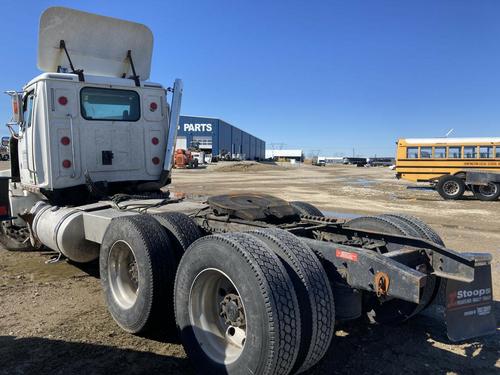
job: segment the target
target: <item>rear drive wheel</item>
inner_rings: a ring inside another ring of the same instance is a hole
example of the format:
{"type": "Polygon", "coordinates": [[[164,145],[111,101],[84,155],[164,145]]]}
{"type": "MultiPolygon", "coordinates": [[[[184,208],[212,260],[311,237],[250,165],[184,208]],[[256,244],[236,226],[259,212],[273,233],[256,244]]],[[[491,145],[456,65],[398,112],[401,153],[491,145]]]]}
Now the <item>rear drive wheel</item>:
{"type": "Polygon", "coordinates": [[[113,318],[121,328],[130,333],[143,333],[154,327],[168,327],[172,325],[173,319],[173,285],[176,268],[176,261],[169,238],[159,223],[150,216],[144,215],[137,215],[113,219],[104,236],[100,254],[100,267],[101,283],[103,288],[108,309],[113,318]]]}
{"type": "MultiPolygon", "coordinates": [[[[418,304],[397,299],[392,299],[387,301],[377,298],[374,294],[367,295],[364,301],[364,308],[370,321],[385,324],[397,324],[405,321],[417,314],[430,304],[437,291],[436,277],[430,276],[426,284],[423,288],[421,302],[418,304]]],[[[419,229],[401,218],[389,215],[381,215],[376,217],[359,217],[348,222],[345,226],[354,229],[378,231],[389,234],[393,234],[428,239],[418,231],[419,229]]],[[[423,266],[428,267],[429,260],[424,254],[413,263],[407,265],[414,268],[423,266]]],[[[388,245],[386,250],[391,251],[397,250],[402,247],[398,245],[394,246],[388,245]]]]}
{"type": "Polygon", "coordinates": [[[334,326],[335,318],[333,293],[330,287],[328,278],[320,262],[310,248],[294,235],[281,229],[265,229],[248,232],[266,243],[282,261],[291,279],[298,297],[302,326],[302,337],[300,351],[292,373],[307,371],[322,359],[329,347],[334,333],[334,326]]]}
{"type": "Polygon", "coordinates": [[[439,245],[444,246],[444,242],[438,234],[427,224],[423,221],[413,216],[397,213],[399,214],[385,214],[380,216],[387,217],[396,217],[406,222],[414,227],[421,234],[421,238],[427,239],[439,245]]]}
{"type": "Polygon", "coordinates": [[[179,212],[166,212],[152,216],[164,227],[172,245],[178,262],[179,262],[184,253],[191,244],[201,237],[203,234],[199,226],[188,216],[179,212]]]}
{"type": "Polygon", "coordinates": [[[309,203],[301,201],[292,201],[291,200],[290,205],[296,209],[300,215],[311,216],[315,216],[324,217],[323,213],[316,207],[313,205],[309,203]]]}
{"type": "Polygon", "coordinates": [[[474,185],[472,188],[473,193],[476,198],[482,201],[492,201],[497,200],[500,196],[500,183],[490,182],[486,185],[474,185]]]}
{"type": "Polygon", "coordinates": [[[456,176],[450,175],[445,175],[440,178],[437,183],[436,188],[438,192],[444,199],[449,200],[456,200],[461,198],[465,192],[466,186],[462,178],[456,176]]]}
{"type": "Polygon", "coordinates": [[[280,260],[264,243],[249,234],[232,233],[203,237],[190,246],[181,261],[177,274],[175,288],[175,307],[176,319],[183,345],[188,355],[201,373],[212,374],[287,374],[292,370],[300,348],[301,334],[300,314],[297,299],[292,282],[280,260]]]}

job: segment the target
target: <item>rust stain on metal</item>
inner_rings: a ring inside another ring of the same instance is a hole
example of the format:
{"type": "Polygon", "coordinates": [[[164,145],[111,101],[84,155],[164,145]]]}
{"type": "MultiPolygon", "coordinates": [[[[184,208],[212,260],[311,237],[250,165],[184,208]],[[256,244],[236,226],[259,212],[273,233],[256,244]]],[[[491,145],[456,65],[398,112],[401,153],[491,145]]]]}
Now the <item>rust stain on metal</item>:
{"type": "Polygon", "coordinates": [[[390,281],[389,276],[384,272],[377,272],[374,278],[374,282],[376,290],[375,290],[378,297],[387,295],[389,289],[390,281]]]}

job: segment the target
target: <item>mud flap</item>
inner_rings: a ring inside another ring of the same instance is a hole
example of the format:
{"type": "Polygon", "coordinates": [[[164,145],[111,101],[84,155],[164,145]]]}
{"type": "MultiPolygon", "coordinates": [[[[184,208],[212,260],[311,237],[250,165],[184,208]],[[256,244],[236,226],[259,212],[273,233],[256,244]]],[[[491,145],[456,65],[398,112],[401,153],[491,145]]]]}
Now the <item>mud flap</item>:
{"type": "Polygon", "coordinates": [[[463,282],[455,280],[448,280],[446,288],[446,308],[445,312],[446,316],[447,334],[449,339],[455,342],[495,333],[496,331],[496,323],[493,304],[493,298],[491,268],[490,264],[475,266],[474,281],[470,283],[463,282]]]}

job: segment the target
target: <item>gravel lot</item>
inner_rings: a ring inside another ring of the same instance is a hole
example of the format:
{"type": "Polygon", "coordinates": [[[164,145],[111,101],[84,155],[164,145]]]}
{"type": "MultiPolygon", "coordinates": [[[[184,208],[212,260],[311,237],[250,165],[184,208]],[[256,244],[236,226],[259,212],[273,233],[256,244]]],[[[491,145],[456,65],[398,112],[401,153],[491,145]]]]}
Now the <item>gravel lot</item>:
{"type": "MultiPolygon", "coordinates": [[[[121,332],[106,310],[101,292],[96,264],[78,266],[65,262],[45,264],[52,254],[48,252],[13,253],[0,249],[0,374],[65,374],[76,373],[109,374],[120,373],[149,374],[154,373],[189,374],[194,372],[177,339],[159,332],[153,337],[137,337],[121,332]]],[[[290,200],[306,200],[326,210],[342,214],[373,214],[387,212],[399,212],[418,216],[433,226],[448,246],[459,251],[484,251],[493,253],[495,313],[500,322],[500,202],[479,202],[470,197],[456,202],[443,201],[434,191],[408,190],[407,183],[393,179],[394,172],[384,168],[357,168],[348,166],[318,167],[303,165],[299,167],[223,163],[205,169],[193,170],[175,170],[170,190],[196,197],[233,192],[259,192],[271,194],[290,200]]],[[[395,327],[367,325],[359,321],[338,326],[334,342],[326,358],[311,374],[423,374],[500,374],[500,331],[495,335],[454,345],[447,340],[442,322],[421,315],[406,324],[395,327]]]]}

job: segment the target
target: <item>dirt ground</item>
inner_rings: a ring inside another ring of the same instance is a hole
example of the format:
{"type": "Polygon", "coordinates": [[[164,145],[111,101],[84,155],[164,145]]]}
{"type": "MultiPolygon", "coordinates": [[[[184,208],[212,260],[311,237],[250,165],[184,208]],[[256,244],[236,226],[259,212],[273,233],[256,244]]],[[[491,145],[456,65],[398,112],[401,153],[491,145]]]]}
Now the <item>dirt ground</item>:
{"type": "MultiPolygon", "coordinates": [[[[137,337],[122,332],[107,313],[100,287],[97,265],[93,263],[82,267],[67,263],[44,264],[54,254],[45,252],[14,253],[0,249],[0,374],[69,374],[73,373],[102,374],[128,373],[135,374],[190,374],[195,372],[177,339],[158,333],[157,337],[137,337]]],[[[315,167],[306,165],[284,166],[220,163],[203,169],[174,171],[171,190],[195,197],[233,192],[258,192],[272,194],[288,200],[306,200],[325,210],[348,217],[352,214],[375,214],[387,212],[398,212],[418,216],[427,222],[441,235],[448,247],[461,251],[491,252],[495,258],[492,266],[496,317],[500,321],[500,202],[480,202],[469,197],[459,201],[444,201],[433,191],[407,189],[408,183],[393,179],[394,172],[386,168],[359,168],[348,166],[315,167]]],[[[368,325],[359,320],[338,326],[334,343],[325,359],[310,374],[500,374],[500,329],[495,335],[457,344],[449,343],[442,322],[422,315],[401,326],[393,327],[368,325]]],[[[0,162],[0,170],[6,166],[0,162]]]]}

